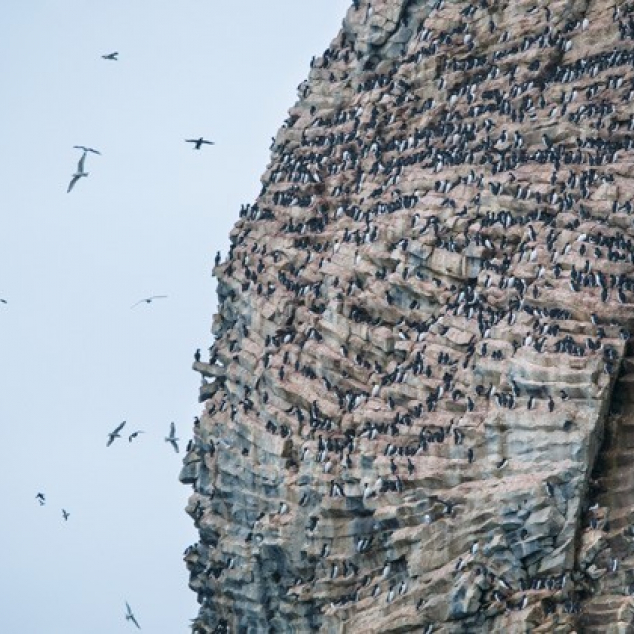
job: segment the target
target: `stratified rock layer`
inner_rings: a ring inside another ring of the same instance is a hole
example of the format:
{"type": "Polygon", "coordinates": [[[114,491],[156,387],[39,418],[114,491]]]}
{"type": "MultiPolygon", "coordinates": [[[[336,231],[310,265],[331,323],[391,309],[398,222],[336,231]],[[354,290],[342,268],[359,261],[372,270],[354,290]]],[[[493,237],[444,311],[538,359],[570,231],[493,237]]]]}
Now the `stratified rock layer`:
{"type": "Polygon", "coordinates": [[[194,364],[203,377],[200,399],[205,404],[180,477],[195,488],[188,507],[201,537],[185,556],[202,607],[193,627],[196,632],[632,632],[634,577],[634,406],[634,363],[627,358],[634,302],[632,184],[634,112],[634,3],[588,0],[443,2],[360,0],[349,9],[340,34],[321,58],[313,61],[309,77],[277,138],[258,201],[242,210],[228,258],[215,267],[220,305],[209,361],[194,364]]]}

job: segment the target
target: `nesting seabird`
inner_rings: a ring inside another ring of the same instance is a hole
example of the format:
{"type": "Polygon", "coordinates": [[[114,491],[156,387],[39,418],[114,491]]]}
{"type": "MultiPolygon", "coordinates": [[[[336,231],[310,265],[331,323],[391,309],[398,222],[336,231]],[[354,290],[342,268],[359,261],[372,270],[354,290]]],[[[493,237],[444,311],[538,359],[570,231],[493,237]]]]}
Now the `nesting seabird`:
{"type": "Polygon", "coordinates": [[[179,439],[174,435],[176,434],[175,427],[175,423],[171,421],[170,429],[170,433],[168,437],[165,437],[165,442],[170,442],[176,453],[180,452],[177,442],[179,439]]]}
{"type": "Polygon", "coordinates": [[[68,187],[67,192],[69,194],[79,179],[83,177],[86,177],[90,174],[84,170],[84,164],[87,153],[84,151],[78,163],[77,170],[73,175],[68,187]]]}

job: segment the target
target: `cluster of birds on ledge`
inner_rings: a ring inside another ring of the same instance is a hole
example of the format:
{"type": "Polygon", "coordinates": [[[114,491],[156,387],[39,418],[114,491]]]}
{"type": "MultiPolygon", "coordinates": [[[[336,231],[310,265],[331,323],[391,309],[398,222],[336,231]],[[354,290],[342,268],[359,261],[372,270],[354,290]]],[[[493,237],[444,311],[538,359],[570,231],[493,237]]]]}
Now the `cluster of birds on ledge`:
{"type": "MultiPolygon", "coordinates": [[[[76,170],[73,174],[67,189],[67,193],[70,193],[80,179],[89,175],[85,168],[86,155],[90,152],[101,156],[101,152],[93,148],[79,145],[75,146],[72,146],[76,149],[82,150],[82,154],[78,162],[76,170]]],[[[200,150],[203,145],[215,145],[215,142],[204,139],[204,137],[200,137],[196,139],[185,139],[185,142],[194,144],[193,149],[200,150]]],[[[100,56],[105,60],[114,61],[118,61],[118,57],[119,53],[117,51],[100,56]]]]}
{"type": "MultiPolygon", "coordinates": [[[[101,152],[94,148],[82,145],[76,145],[72,147],[82,152],[75,171],[72,175],[67,189],[67,193],[71,192],[79,180],[88,176],[89,172],[85,168],[86,159],[89,153],[101,156],[101,152]]],[[[179,439],[176,435],[176,428],[175,423],[171,421],[169,434],[163,439],[171,445],[175,452],[179,454],[179,439]]],[[[112,431],[107,434],[108,438],[106,446],[110,447],[117,438],[121,438],[121,432],[127,421],[123,421],[112,431]]],[[[193,143],[193,150],[199,150],[205,145],[216,145],[213,141],[207,140],[203,137],[184,140],[188,143],[193,143]]],[[[166,299],[168,295],[153,295],[135,302],[130,308],[134,308],[144,303],[149,304],[158,299],[166,299]]],[[[141,628],[128,602],[126,601],[125,619],[133,624],[139,629],[141,628]]],[[[35,497],[40,506],[46,506],[46,494],[38,491],[35,497]]],[[[100,56],[105,60],[118,61],[118,51],[100,56]]],[[[144,432],[143,430],[135,430],[128,435],[128,441],[131,442],[144,432]]],[[[62,508],[62,516],[64,521],[68,521],[70,514],[66,509],[62,508]]],[[[7,305],[9,300],[0,297],[0,303],[7,305]]]]}

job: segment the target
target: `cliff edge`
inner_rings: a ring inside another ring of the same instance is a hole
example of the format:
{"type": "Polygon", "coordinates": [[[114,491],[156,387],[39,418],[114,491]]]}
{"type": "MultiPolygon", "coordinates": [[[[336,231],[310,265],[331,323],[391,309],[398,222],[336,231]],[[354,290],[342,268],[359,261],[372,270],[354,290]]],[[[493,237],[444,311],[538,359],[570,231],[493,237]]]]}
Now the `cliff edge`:
{"type": "Polygon", "coordinates": [[[180,478],[194,489],[187,508],[201,537],[184,555],[201,608],[192,628],[199,633],[322,632],[634,632],[634,470],[634,367],[630,334],[634,317],[634,236],[631,174],[634,157],[634,5],[630,2],[503,0],[458,1],[358,0],[349,8],[339,35],[317,60],[276,138],[258,201],[244,208],[231,234],[231,252],[215,268],[219,301],[209,356],[193,366],[206,379],[199,396],[204,406],[180,478]]]}

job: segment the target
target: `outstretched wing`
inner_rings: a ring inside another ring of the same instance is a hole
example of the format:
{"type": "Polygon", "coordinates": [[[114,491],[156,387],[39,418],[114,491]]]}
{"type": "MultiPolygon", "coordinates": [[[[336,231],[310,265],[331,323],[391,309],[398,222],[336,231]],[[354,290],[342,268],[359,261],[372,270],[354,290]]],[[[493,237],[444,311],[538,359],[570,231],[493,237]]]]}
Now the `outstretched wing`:
{"type": "Polygon", "coordinates": [[[135,624],[138,629],[141,629],[140,626],[137,621],[134,615],[132,613],[130,616],[130,620],[135,624]]]}
{"type": "Polygon", "coordinates": [[[126,422],[127,421],[123,421],[114,431],[113,434],[116,434],[125,426],[126,422]]]}
{"type": "Polygon", "coordinates": [[[171,440],[169,441],[177,454],[178,452],[179,454],[179,448],[177,443],[175,440],[171,440]]]}
{"type": "Polygon", "coordinates": [[[203,140],[202,143],[206,144],[215,145],[215,142],[206,140],[203,140]]]}
{"type": "Polygon", "coordinates": [[[132,611],[130,606],[129,605],[127,601],[125,603],[127,611],[127,614],[131,616],[132,615],[132,611]]]}
{"type": "Polygon", "coordinates": [[[175,438],[175,423],[173,422],[171,422],[170,428],[170,432],[169,437],[171,438],[175,438]]]}
{"type": "Polygon", "coordinates": [[[73,176],[73,177],[70,182],[67,191],[67,193],[70,193],[76,183],[79,179],[81,177],[77,176],[73,176]]]}

